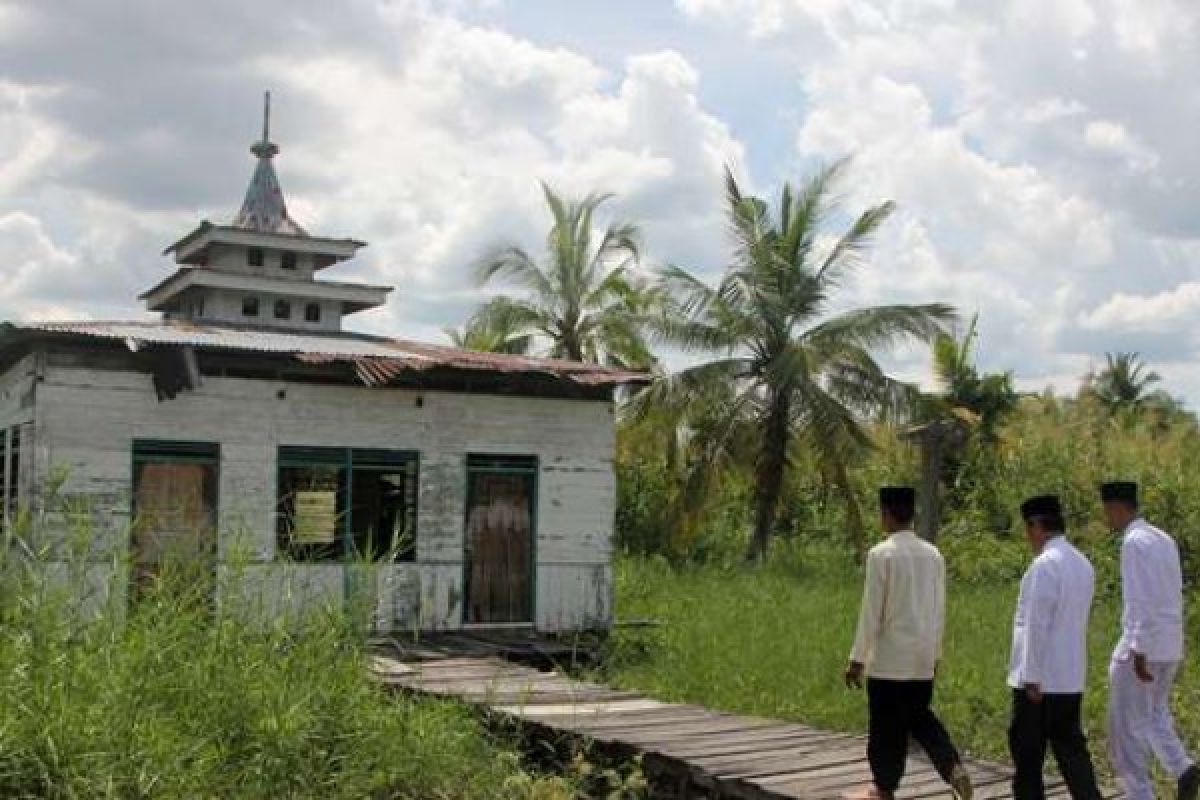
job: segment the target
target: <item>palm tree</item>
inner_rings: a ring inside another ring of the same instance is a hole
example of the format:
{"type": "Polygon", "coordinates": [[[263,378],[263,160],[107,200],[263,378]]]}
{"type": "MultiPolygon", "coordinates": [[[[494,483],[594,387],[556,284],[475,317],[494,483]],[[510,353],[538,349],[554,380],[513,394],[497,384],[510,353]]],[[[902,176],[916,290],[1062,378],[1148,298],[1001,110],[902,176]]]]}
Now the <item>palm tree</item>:
{"type": "MultiPolygon", "coordinates": [[[[642,463],[661,483],[661,502],[653,510],[661,544],[668,552],[683,553],[692,544],[714,502],[722,493],[711,491],[716,482],[747,474],[754,461],[753,448],[754,421],[744,414],[730,419],[729,413],[735,389],[731,384],[711,383],[688,393],[663,394],[659,391],[649,390],[635,393],[620,407],[621,417],[618,432],[618,463],[642,463]]],[[[662,386],[667,377],[660,372],[655,386],[662,386]]]]}
{"type": "Polygon", "coordinates": [[[1151,385],[1161,382],[1161,377],[1155,372],[1147,370],[1145,363],[1136,352],[1106,353],[1106,367],[1091,380],[1091,387],[1098,399],[1113,413],[1123,409],[1140,409],[1149,397],[1148,391],[1151,385]]]}
{"type": "Polygon", "coordinates": [[[876,231],[894,209],[890,201],[866,210],[826,249],[819,242],[824,222],[836,207],[831,191],[847,165],[843,160],[821,170],[797,190],[785,184],[775,212],[762,199],[744,194],[730,171],[726,171],[727,212],[734,245],[732,260],[715,288],[677,267],[664,269],[660,281],[670,307],[657,326],[663,338],[687,350],[712,354],[714,359],[683,370],[647,390],[640,402],[645,405],[695,393],[714,383],[732,386],[731,399],[707,448],[719,451],[748,415],[754,421],[755,477],[754,526],[747,552],[748,560],[762,561],[776,523],[777,508],[791,446],[797,441],[815,449],[830,477],[847,498],[851,519],[856,517],[847,470],[852,458],[871,446],[864,422],[869,415],[904,413],[918,397],[917,388],[886,375],[871,352],[905,338],[932,341],[955,316],[951,307],[942,304],[877,306],[825,316],[840,283],[860,263],[876,231]]]}
{"type": "Polygon", "coordinates": [[[978,337],[978,315],[974,315],[962,339],[947,333],[938,336],[933,345],[934,372],[942,392],[933,398],[932,414],[936,416],[955,416],[978,427],[978,431],[985,442],[994,442],[998,425],[1003,416],[1015,409],[1017,404],[1017,395],[1012,385],[1012,372],[980,374],[974,360],[974,347],[978,337]]]}
{"type": "Polygon", "coordinates": [[[524,334],[518,334],[510,329],[503,329],[487,323],[497,320],[483,320],[474,314],[461,328],[445,328],[444,332],[456,347],[475,351],[523,355],[528,353],[532,344],[532,337],[524,334]]]}
{"type": "Polygon", "coordinates": [[[639,230],[629,222],[610,225],[597,238],[593,226],[595,211],[611,197],[593,193],[580,200],[566,200],[543,183],[544,198],[554,220],[546,238],[546,255],[541,264],[518,246],[507,246],[486,257],[479,269],[481,284],[504,278],[524,292],[519,296],[498,295],[480,307],[474,318],[486,329],[497,329],[547,342],[550,357],[642,368],[654,362],[637,320],[648,312],[655,299],[633,272],[639,257],[639,230]]]}

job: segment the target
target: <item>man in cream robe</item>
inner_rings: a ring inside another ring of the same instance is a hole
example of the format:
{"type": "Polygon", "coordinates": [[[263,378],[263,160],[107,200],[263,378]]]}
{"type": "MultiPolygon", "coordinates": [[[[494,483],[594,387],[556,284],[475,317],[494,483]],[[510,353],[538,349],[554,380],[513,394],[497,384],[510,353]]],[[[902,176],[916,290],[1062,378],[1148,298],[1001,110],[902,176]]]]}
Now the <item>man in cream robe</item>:
{"type": "Polygon", "coordinates": [[[931,709],[935,672],[940,658],[943,628],[945,572],[943,558],[935,546],[918,538],[912,530],[915,506],[915,491],[907,487],[891,487],[880,490],[882,524],[889,537],[868,553],[865,586],[856,637],[845,677],[848,686],[859,689],[866,674],[869,706],[868,757],[874,784],[852,797],[890,799],[898,787],[905,770],[910,736],[924,748],[935,768],[960,800],[971,800],[971,781],[947,732],[931,709]]]}
{"type": "Polygon", "coordinates": [[[1178,546],[1171,536],[1145,521],[1139,513],[1137,484],[1130,482],[1110,482],[1100,487],[1106,522],[1121,535],[1122,633],[1110,663],[1109,745],[1111,762],[1130,800],[1153,800],[1155,795],[1150,773],[1150,753],[1154,754],[1176,784],[1179,800],[1195,800],[1200,789],[1200,771],[1178,737],[1169,705],[1172,687],[1184,654],[1182,575],[1178,546]]]}

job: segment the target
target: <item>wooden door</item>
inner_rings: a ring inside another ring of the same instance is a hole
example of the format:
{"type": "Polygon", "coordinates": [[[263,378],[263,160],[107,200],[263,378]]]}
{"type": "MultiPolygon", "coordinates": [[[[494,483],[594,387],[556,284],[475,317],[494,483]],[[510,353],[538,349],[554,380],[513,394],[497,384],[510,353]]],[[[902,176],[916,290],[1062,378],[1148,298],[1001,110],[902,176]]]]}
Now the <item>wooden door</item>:
{"type": "Polygon", "coordinates": [[[466,529],[467,600],[465,621],[469,624],[523,624],[533,622],[534,572],[534,520],[537,464],[530,459],[509,459],[499,463],[493,459],[481,459],[469,465],[468,498],[466,529]]]}
{"type": "Polygon", "coordinates": [[[133,589],[135,598],[170,571],[173,586],[196,592],[208,601],[213,590],[216,549],[216,493],[217,467],[215,459],[192,458],[184,459],[157,453],[147,457],[135,458],[135,480],[133,542],[133,589]]]}

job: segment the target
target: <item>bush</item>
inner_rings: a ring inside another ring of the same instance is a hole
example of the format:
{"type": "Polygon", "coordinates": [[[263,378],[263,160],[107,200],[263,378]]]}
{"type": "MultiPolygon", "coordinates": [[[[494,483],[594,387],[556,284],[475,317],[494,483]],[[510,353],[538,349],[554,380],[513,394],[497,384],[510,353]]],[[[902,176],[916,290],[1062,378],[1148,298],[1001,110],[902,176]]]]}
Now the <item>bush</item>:
{"type": "Polygon", "coordinates": [[[456,704],[389,695],[368,680],[360,629],[340,614],[312,613],[295,630],[276,622],[257,627],[245,625],[244,610],[228,602],[214,610],[185,571],[168,571],[126,612],[123,585],[111,593],[122,600],[97,609],[87,607],[82,569],[56,570],[35,555],[16,556],[21,542],[10,539],[0,557],[0,694],[0,797],[15,798],[489,798],[570,796],[566,784],[526,775],[513,748],[491,737],[467,708],[456,704]]]}

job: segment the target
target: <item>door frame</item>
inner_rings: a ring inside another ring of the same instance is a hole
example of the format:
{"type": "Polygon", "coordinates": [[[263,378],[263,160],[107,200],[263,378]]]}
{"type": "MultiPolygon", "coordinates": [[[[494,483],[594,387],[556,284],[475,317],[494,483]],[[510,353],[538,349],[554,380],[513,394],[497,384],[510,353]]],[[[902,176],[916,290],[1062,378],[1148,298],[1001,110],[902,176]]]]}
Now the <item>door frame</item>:
{"type": "Polygon", "coordinates": [[[130,602],[134,599],[133,582],[135,578],[136,565],[132,561],[135,556],[136,542],[138,465],[144,463],[171,463],[211,465],[215,471],[214,478],[212,515],[213,529],[213,595],[211,599],[215,605],[217,589],[217,572],[220,561],[221,446],[219,442],[140,438],[134,438],[131,443],[130,456],[130,522],[127,549],[131,562],[131,573],[127,582],[130,602]],[[146,457],[148,450],[151,457],[146,457]]]}
{"type": "Polygon", "coordinates": [[[462,586],[462,607],[460,621],[463,628],[483,629],[520,628],[537,628],[538,549],[538,513],[540,502],[540,477],[541,467],[539,455],[523,453],[468,452],[463,459],[465,480],[462,530],[463,534],[461,568],[462,586]],[[532,493],[530,499],[529,592],[529,621],[502,623],[470,622],[470,580],[469,537],[468,524],[473,493],[472,473],[526,475],[532,477],[532,493]],[[493,459],[500,464],[473,467],[471,459],[493,459]],[[504,460],[525,461],[528,466],[503,466],[504,460]]]}

